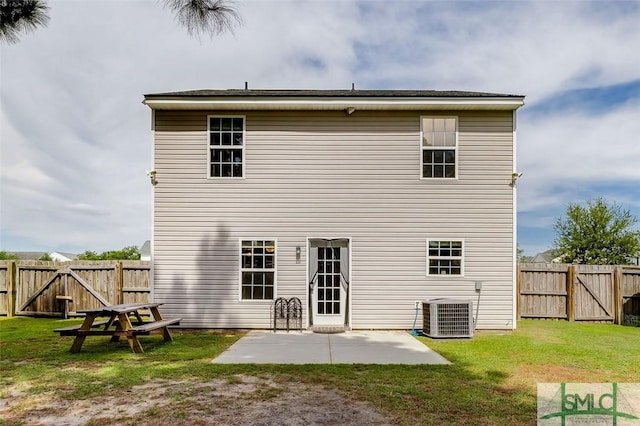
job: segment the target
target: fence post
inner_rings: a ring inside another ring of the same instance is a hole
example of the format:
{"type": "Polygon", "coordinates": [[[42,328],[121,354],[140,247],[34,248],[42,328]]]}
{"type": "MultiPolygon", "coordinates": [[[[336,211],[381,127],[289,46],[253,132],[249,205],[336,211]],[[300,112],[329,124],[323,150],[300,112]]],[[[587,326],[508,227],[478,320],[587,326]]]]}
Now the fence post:
{"type": "Polygon", "coordinates": [[[566,286],[566,290],[567,296],[566,300],[567,306],[566,304],[567,320],[570,321],[574,321],[575,317],[574,304],[574,293],[575,271],[575,265],[569,265],[567,271],[566,286]]]}
{"type": "Polygon", "coordinates": [[[521,306],[520,299],[522,280],[522,274],[521,267],[518,262],[516,266],[516,302],[515,300],[516,308],[516,319],[519,320],[521,319],[521,306]]]}
{"type": "Polygon", "coordinates": [[[122,262],[118,261],[115,266],[114,270],[115,274],[116,294],[116,304],[120,304],[124,303],[123,288],[123,271],[122,262]]]}
{"type": "Polygon", "coordinates": [[[15,261],[10,261],[7,266],[7,307],[7,317],[11,317],[15,316],[16,289],[15,278],[16,280],[16,272],[15,261]]]}
{"type": "Polygon", "coordinates": [[[614,268],[613,279],[613,288],[614,310],[614,324],[621,325],[623,320],[622,315],[623,298],[622,289],[623,272],[621,266],[617,266],[614,268]]]}

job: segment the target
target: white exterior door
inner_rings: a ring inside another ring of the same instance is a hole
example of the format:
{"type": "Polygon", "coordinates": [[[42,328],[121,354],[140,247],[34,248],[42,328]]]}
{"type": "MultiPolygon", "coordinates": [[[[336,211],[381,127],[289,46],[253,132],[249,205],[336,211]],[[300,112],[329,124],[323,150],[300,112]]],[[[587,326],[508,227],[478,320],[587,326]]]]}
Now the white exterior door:
{"type": "Polygon", "coordinates": [[[349,244],[347,239],[329,240],[312,239],[310,245],[310,293],[312,320],[313,326],[347,326],[347,321],[349,286],[349,244]]]}

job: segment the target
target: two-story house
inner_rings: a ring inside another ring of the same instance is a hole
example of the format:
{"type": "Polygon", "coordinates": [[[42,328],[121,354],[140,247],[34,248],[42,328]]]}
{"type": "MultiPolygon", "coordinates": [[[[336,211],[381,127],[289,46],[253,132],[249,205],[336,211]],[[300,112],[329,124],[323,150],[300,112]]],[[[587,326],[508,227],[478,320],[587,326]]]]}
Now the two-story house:
{"type": "Polygon", "coordinates": [[[298,297],[304,305],[304,328],[316,326],[344,326],[355,329],[409,329],[414,319],[416,301],[445,297],[475,301],[478,328],[515,329],[516,111],[524,102],[523,96],[453,91],[355,90],[198,90],[144,95],[144,102],[152,111],[153,151],[153,299],[163,303],[168,315],[183,317],[182,326],[220,328],[270,328],[270,309],[275,297],[298,297]]]}

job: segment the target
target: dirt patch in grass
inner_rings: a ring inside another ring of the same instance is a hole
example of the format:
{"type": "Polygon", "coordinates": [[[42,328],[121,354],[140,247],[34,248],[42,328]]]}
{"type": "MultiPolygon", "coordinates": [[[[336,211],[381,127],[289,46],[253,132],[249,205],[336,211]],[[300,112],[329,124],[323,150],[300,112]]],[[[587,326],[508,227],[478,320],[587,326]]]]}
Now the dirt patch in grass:
{"type": "Polygon", "coordinates": [[[569,366],[544,364],[520,364],[511,378],[511,382],[517,382],[524,383],[532,389],[536,388],[537,383],[581,382],[586,383],[593,382],[595,377],[600,377],[598,372],[581,368],[569,366]]]}
{"type": "Polygon", "coordinates": [[[153,380],[125,391],[115,389],[107,396],[99,398],[68,400],[53,393],[28,396],[29,391],[23,389],[12,391],[5,389],[4,397],[0,399],[0,416],[6,425],[134,425],[155,425],[159,423],[177,425],[205,425],[216,424],[239,425],[249,424],[260,425],[362,425],[387,425],[395,422],[376,411],[371,405],[352,400],[321,386],[296,383],[279,383],[268,377],[241,376],[204,382],[196,380],[183,381],[153,380]]]}

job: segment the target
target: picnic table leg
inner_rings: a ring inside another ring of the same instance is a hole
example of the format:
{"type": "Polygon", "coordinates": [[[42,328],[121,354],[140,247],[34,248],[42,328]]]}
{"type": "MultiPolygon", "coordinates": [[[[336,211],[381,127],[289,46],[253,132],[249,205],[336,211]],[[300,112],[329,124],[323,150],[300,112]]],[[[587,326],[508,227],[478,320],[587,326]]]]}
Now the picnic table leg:
{"type": "MultiPolygon", "coordinates": [[[[116,324],[116,328],[114,333],[110,340],[110,342],[118,342],[120,339],[123,329],[121,324],[119,320],[118,320],[116,324]]],[[[108,323],[106,324],[105,329],[106,330],[112,325],[116,317],[116,315],[112,315],[108,323]]]]}
{"type": "Polygon", "coordinates": [[[80,351],[87,336],[83,332],[91,330],[93,323],[97,316],[96,314],[87,314],[81,326],[78,331],[79,331],[75,338],[70,351],[72,353],[76,353],[80,351]]]}
{"type": "MultiPolygon", "coordinates": [[[[155,321],[159,321],[163,319],[162,316],[159,311],[158,306],[150,308],[152,315],[155,321]]],[[[165,341],[171,341],[173,340],[169,330],[168,327],[163,327],[162,329],[164,342],[165,341]]]]}
{"type": "Polygon", "coordinates": [[[126,334],[129,344],[134,353],[144,353],[143,349],[136,335],[127,331],[133,328],[127,313],[118,315],[120,325],[118,326],[122,327],[122,331],[126,334]]]}

